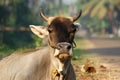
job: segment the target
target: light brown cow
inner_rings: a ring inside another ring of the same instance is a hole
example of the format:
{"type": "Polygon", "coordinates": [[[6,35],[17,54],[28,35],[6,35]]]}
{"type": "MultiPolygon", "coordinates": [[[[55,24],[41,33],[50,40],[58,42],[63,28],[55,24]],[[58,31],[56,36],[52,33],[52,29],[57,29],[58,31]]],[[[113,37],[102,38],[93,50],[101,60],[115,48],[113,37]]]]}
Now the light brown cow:
{"type": "Polygon", "coordinates": [[[30,27],[33,33],[42,38],[44,38],[47,34],[48,38],[48,42],[49,46],[47,47],[42,48],[33,52],[12,54],[8,57],[7,57],[0,61],[0,80],[76,80],[76,76],[75,75],[74,70],[71,63],[72,51],[73,48],[75,43],[74,42],[74,36],[78,26],[74,25],[74,21],[76,21],[81,15],[81,10],[80,12],[77,16],[73,17],[65,17],[61,16],[53,17],[46,17],[41,10],[40,14],[43,19],[48,22],[49,25],[45,28],[44,29],[38,26],[30,25],[30,27]]]}

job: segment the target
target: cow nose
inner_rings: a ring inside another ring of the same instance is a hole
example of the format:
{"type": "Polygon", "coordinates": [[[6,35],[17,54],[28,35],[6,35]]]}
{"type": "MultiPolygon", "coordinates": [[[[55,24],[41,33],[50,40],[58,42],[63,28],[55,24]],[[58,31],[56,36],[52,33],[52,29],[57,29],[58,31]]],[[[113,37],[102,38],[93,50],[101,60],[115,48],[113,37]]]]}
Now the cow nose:
{"type": "Polygon", "coordinates": [[[64,42],[60,42],[62,43],[58,43],[58,45],[60,49],[69,50],[73,47],[72,46],[70,43],[64,42]]]}

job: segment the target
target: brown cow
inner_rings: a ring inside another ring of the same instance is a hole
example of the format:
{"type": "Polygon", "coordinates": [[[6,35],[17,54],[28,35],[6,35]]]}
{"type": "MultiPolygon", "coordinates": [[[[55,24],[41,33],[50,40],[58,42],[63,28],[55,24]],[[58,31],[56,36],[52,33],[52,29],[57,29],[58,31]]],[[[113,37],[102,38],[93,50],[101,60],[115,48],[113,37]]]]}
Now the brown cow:
{"type": "Polygon", "coordinates": [[[34,33],[38,36],[42,38],[44,38],[47,34],[48,36],[48,41],[49,47],[45,47],[40,49],[33,52],[25,53],[21,53],[13,54],[8,57],[1,60],[0,65],[0,80],[76,80],[76,76],[75,75],[74,70],[71,64],[72,50],[74,46],[74,36],[77,29],[77,27],[74,23],[81,15],[81,10],[80,12],[77,16],[73,17],[65,17],[61,16],[53,17],[46,17],[41,10],[40,14],[43,19],[48,22],[49,26],[43,29],[40,27],[32,25],[30,27],[33,32],[34,33]]]}

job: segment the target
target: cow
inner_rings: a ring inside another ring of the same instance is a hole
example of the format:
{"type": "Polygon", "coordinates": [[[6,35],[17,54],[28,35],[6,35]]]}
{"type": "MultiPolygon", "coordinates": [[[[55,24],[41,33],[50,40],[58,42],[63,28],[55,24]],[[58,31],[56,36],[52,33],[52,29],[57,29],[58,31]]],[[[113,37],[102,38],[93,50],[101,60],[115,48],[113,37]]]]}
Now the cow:
{"type": "Polygon", "coordinates": [[[43,47],[34,51],[30,52],[22,53],[14,53],[9,56],[5,58],[0,61],[0,80],[76,80],[75,72],[71,63],[71,59],[73,54],[72,51],[75,45],[74,39],[75,33],[79,27],[74,24],[74,23],[81,15],[82,11],[80,9],[80,11],[76,16],[72,17],[65,17],[61,15],[59,15],[55,17],[51,17],[45,16],[41,9],[40,14],[41,18],[48,23],[48,26],[44,27],[31,25],[30,26],[31,31],[39,37],[41,38],[48,37],[48,45],[47,47],[43,47]]]}

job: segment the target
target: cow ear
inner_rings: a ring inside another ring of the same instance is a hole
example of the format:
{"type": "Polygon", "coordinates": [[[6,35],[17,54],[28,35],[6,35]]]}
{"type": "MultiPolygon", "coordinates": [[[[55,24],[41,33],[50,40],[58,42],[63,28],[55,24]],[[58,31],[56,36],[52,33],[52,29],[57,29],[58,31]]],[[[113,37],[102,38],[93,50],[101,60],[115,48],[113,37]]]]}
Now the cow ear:
{"type": "Polygon", "coordinates": [[[43,26],[39,26],[31,25],[29,26],[31,30],[31,31],[39,37],[42,38],[46,37],[48,34],[48,32],[46,28],[43,28],[43,26]]]}

